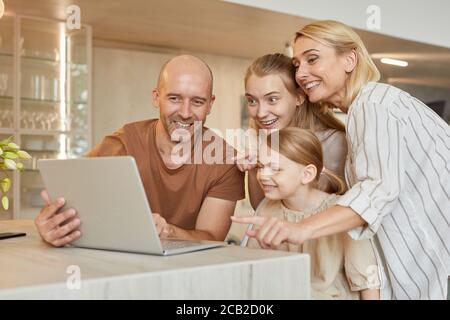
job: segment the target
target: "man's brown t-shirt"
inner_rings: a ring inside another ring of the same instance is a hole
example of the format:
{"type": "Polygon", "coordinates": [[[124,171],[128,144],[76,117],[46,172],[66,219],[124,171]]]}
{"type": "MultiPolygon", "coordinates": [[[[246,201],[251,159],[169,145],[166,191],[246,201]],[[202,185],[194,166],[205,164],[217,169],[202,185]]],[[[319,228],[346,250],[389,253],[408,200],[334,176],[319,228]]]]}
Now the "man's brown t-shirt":
{"type": "MultiPolygon", "coordinates": [[[[166,167],[158,151],[156,143],[156,129],[157,119],[128,123],[111,135],[104,137],[103,141],[87,154],[88,157],[129,155],[135,158],[152,212],[158,213],[170,223],[185,229],[194,229],[198,214],[204,199],[208,196],[232,201],[236,201],[244,198],[244,175],[232,164],[186,164],[176,169],[170,169],[166,167]]],[[[224,151],[224,160],[226,156],[224,151]]]]}

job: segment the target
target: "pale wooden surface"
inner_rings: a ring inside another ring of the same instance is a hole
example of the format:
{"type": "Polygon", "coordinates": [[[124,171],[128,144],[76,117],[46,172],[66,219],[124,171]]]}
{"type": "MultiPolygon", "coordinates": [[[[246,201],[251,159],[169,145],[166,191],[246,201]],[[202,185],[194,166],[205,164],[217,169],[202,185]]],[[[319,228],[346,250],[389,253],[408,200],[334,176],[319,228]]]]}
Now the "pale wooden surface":
{"type": "Polygon", "coordinates": [[[50,299],[54,298],[71,299],[106,299],[110,298],[123,299],[295,299],[309,299],[309,256],[305,255],[277,251],[255,250],[233,246],[168,257],[76,248],[54,248],[44,243],[40,238],[31,220],[10,220],[0,222],[0,232],[27,232],[27,237],[13,238],[0,241],[0,299],[16,298],[23,299],[50,299]],[[81,290],[69,290],[66,284],[68,277],[67,268],[72,265],[80,266],[81,274],[81,290]]]}

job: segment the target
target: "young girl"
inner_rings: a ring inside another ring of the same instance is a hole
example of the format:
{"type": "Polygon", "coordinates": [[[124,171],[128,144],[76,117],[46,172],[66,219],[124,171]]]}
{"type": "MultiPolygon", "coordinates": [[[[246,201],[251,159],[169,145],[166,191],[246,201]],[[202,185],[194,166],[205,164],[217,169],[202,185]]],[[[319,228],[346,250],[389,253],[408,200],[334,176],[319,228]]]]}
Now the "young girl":
{"type": "MultiPolygon", "coordinates": [[[[300,245],[285,242],[273,247],[268,246],[269,243],[277,243],[278,232],[277,225],[281,221],[289,223],[297,223],[303,219],[320,212],[335,204],[340,194],[345,193],[346,187],[342,180],[333,173],[323,167],[323,158],[321,145],[319,139],[311,131],[298,128],[288,128],[278,131],[278,144],[274,143],[273,134],[268,137],[267,144],[262,144],[259,150],[257,179],[265,195],[265,199],[261,202],[256,211],[256,216],[264,217],[273,222],[264,224],[266,229],[271,226],[270,230],[247,230],[247,235],[251,237],[246,246],[253,248],[267,248],[305,253],[310,254],[311,268],[311,277],[312,299],[379,299],[379,290],[380,282],[378,274],[377,254],[370,240],[352,240],[346,233],[342,233],[307,241],[300,245]],[[317,188],[319,177],[323,177],[328,181],[321,189],[317,188]]],[[[233,218],[234,222],[242,223],[244,218],[233,218]]]]}
{"type": "MultiPolygon", "coordinates": [[[[297,127],[311,130],[317,135],[323,146],[324,164],[326,168],[343,178],[345,161],[347,150],[347,144],[345,138],[345,126],[326,105],[322,106],[311,104],[305,97],[295,80],[295,68],[290,57],[282,54],[276,53],[262,56],[253,61],[246,71],[245,78],[245,88],[247,103],[247,107],[250,119],[250,126],[256,129],[278,130],[288,127],[297,127]]],[[[242,171],[248,170],[248,186],[251,206],[255,209],[264,197],[264,193],[259,186],[256,177],[255,160],[250,165],[237,161],[238,168],[242,171]]],[[[252,155],[248,154],[238,157],[240,161],[245,158],[249,159],[252,155]]],[[[327,179],[319,178],[320,184],[327,179]]]]}

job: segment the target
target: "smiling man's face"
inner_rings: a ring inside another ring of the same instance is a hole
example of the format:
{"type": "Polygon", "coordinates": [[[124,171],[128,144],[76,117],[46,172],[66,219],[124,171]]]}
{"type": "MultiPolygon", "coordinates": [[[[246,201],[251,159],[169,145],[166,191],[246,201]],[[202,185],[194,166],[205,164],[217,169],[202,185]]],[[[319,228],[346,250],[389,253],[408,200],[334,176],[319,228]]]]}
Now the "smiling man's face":
{"type": "Polygon", "coordinates": [[[189,56],[181,56],[175,58],[168,63],[162,72],[158,86],[153,92],[154,105],[160,109],[160,121],[170,137],[176,129],[183,129],[189,131],[192,136],[194,129],[194,122],[199,121],[203,124],[210,111],[215,98],[212,94],[212,77],[207,67],[201,61],[189,56]]]}

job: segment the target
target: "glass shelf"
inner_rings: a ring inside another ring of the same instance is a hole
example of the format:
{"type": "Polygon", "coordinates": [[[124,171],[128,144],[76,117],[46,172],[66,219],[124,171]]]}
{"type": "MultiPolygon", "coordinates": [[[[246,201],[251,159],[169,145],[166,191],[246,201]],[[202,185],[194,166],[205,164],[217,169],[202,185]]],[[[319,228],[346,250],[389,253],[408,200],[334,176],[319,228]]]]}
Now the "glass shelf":
{"type": "Polygon", "coordinates": [[[10,128],[0,128],[0,133],[3,134],[12,134],[14,133],[14,129],[10,128]]]}
{"type": "MultiPolygon", "coordinates": [[[[47,58],[31,56],[25,56],[23,55],[19,58],[27,61],[36,62],[40,62],[53,65],[56,67],[60,67],[62,61],[58,60],[54,60],[47,58]]],[[[87,64],[77,63],[70,61],[66,61],[64,64],[67,66],[72,66],[81,69],[87,69],[87,64]]],[[[4,53],[0,53],[0,57],[3,58],[14,58],[14,54],[4,53]]]]}
{"type": "Polygon", "coordinates": [[[75,105],[82,104],[86,105],[87,103],[87,101],[63,101],[59,100],[43,99],[38,99],[22,97],[21,100],[25,102],[37,103],[44,104],[62,104],[60,103],[75,105]]]}
{"type": "Polygon", "coordinates": [[[48,150],[44,149],[35,149],[37,150],[27,148],[27,152],[32,153],[47,153],[45,154],[53,153],[57,153],[58,151],[59,150],[47,149],[48,150]]]}
{"type": "MultiPolygon", "coordinates": [[[[73,105],[87,105],[88,101],[66,101],[64,102],[60,100],[40,99],[26,98],[28,97],[22,97],[21,99],[23,102],[27,102],[41,104],[59,104],[63,103],[73,105]]],[[[13,100],[13,96],[0,96],[0,99],[5,100],[13,100]]]]}
{"type": "Polygon", "coordinates": [[[21,129],[21,134],[28,135],[47,135],[51,136],[56,135],[81,135],[86,133],[86,131],[66,130],[67,131],[51,130],[46,130],[26,129],[21,129]]]}
{"type": "Polygon", "coordinates": [[[14,141],[33,156],[31,160],[23,161],[24,170],[7,172],[13,179],[13,186],[8,194],[10,198],[10,209],[7,215],[0,215],[0,219],[5,218],[33,219],[38,213],[42,204],[39,194],[44,186],[37,165],[38,159],[82,157],[90,148],[92,130],[90,126],[91,111],[89,101],[90,93],[90,56],[92,52],[90,27],[84,25],[80,30],[67,32],[63,21],[44,20],[16,15],[12,17],[5,17],[0,20],[0,138],[14,137],[14,141]],[[16,59],[19,64],[15,67],[16,59]]]}
{"type": "Polygon", "coordinates": [[[9,53],[1,53],[0,51],[0,58],[10,58],[10,59],[14,58],[14,55],[9,53]]]}

